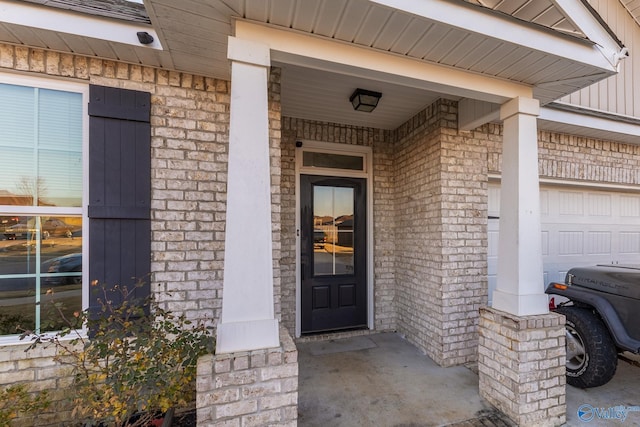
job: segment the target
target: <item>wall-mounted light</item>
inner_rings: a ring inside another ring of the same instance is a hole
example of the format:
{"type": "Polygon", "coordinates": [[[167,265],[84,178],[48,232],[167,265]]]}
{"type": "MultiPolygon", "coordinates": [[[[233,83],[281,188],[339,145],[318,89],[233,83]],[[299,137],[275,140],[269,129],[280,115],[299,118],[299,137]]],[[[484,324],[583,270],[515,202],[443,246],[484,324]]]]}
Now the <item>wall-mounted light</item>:
{"type": "Polygon", "coordinates": [[[358,111],[368,112],[372,112],[376,107],[382,95],[381,93],[367,90],[359,88],[357,88],[350,97],[349,99],[352,104],[354,109],[358,111]]]}
{"type": "Polygon", "coordinates": [[[137,36],[140,43],[145,45],[153,43],[154,39],[152,35],[147,32],[143,31],[139,32],[137,32],[137,36]]]}

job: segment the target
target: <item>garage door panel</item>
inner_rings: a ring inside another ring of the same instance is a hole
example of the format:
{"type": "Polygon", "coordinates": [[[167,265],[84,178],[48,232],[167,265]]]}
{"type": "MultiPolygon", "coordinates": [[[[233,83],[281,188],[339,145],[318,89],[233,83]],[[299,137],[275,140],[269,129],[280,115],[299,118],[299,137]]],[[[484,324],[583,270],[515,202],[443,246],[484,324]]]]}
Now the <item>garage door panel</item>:
{"type": "MultiPolygon", "coordinates": [[[[488,269],[488,275],[487,277],[488,285],[489,303],[491,303],[493,290],[495,289],[496,285],[498,242],[498,237],[499,219],[493,217],[488,220],[488,253],[487,257],[488,269]]],[[[493,188],[490,187],[490,193],[493,188]]],[[[490,201],[492,200],[490,195],[490,201]]],[[[494,203],[495,199],[493,199],[494,203]]]]}
{"type": "Polygon", "coordinates": [[[611,251],[612,233],[608,231],[589,231],[587,234],[587,253],[591,255],[611,255],[611,251]]]}
{"type": "Polygon", "coordinates": [[[488,189],[488,217],[498,217],[500,213],[499,211],[500,205],[500,187],[494,186],[490,186],[488,189]]]}
{"type": "Polygon", "coordinates": [[[549,209],[550,207],[550,202],[549,200],[550,196],[549,191],[545,190],[540,190],[540,203],[541,215],[549,215],[550,211],[549,209]]]}
{"type": "Polygon", "coordinates": [[[620,232],[619,237],[620,237],[619,242],[620,249],[619,253],[629,255],[633,254],[637,255],[640,254],[640,232],[620,232]]]}
{"type": "Polygon", "coordinates": [[[558,277],[564,278],[566,274],[566,267],[562,264],[549,264],[545,265],[544,276],[543,274],[545,284],[551,281],[556,281],[558,277]]]}
{"type": "Polygon", "coordinates": [[[582,193],[570,191],[562,191],[558,193],[558,202],[557,206],[559,215],[566,216],[580,216],[580,217],[584,215],[584,194],[582,193]]]}
{"type": "Polygon", "coordinates": [[[560,231],[558,234],[558,255],[580,255],[584,254],[584,236],[582,231],[560,231]]]}
{"type": "Polygon", "coordinates": [[[549,232],[543,229],[542,234],[542,250],[543,256],[549,254],[549,247],[550,249],[549,242],[549,232]]]}
{"type": "MultiPolygon", "coordinates": [[[[640,196],[628,192],[588,190],[547,186],[540,189],[542,243],[544,278],[544,284],[554,281],[563,281],[568,270],[572,267],[614,263],[625,264],[640,263],[640,196]]],[[[499,219],[489,219],[489,248],[488,267],[490,299],[496,281],[499,219]]],[[[499,185],[491,184],[489,188],[489,205],[496,217],[499,212],[499,185]]]]}
{"type": "Polygon", "coordinates": [[[606,194],[595,194],[591,193],[587,195],[587,202],[586,207],[588,216],[605,217],[611,217],[612,213],[612,199],[610,195],[606,194]]]}
{"type": "Polygon", "coordinates": [[[620,197],[620,216],[623,217],[640,218],[640,197],[636,196],[622,195],[620,197]]]}

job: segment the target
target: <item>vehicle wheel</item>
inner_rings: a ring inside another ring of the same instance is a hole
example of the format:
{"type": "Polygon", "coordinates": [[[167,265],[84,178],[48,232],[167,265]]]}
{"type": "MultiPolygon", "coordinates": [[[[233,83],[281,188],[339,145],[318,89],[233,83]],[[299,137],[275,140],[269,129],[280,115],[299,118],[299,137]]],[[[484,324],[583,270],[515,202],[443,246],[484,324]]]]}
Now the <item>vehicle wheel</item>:
{"type": "Polygon", "coordinates": [[[605,384],[614,376],[617,365],[617,352],[614,342],[602,321],[593,313],[589,310],[575,307],[560,307],[555,311],[566,316],[566,373],[567,383],[575,387],[584,388],[597,387],[605,384]]]}
{"type": "Polygon", "coordinates": [[[49,238],[50,238],[50,233],[47,231],[43,231],[42,234],[42,239],[45,240],[49,238]]]}

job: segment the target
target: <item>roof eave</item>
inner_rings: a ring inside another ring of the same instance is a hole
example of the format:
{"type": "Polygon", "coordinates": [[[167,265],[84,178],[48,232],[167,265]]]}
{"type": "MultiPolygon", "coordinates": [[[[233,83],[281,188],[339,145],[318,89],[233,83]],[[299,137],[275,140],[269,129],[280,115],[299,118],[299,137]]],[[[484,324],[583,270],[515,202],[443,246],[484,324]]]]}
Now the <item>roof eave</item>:
{"type": "Polygon", "coordinates": [[[578,25],[585,26],[588,22],[589,26],[584,33],[588,36],[587,40],[539,25],[528,25],[519,19],[485,8],[475,6],[466,2],[443,2],[435,0],[422,0],[418,2],[411,0],[370,0],[376,3],[461,29],[508,43],[515,43],[533,50],[558,57],[570,58],[577,62],[597,68],[604,72],[617,72],[617,58],[613,55],[621,53],[617,42],[592,14],[584,6],[580,0],[556,0],[562,4],[562,9],[576,15],[574,21],[578,25]]]}
{"type": "Polygon", "coordinates": [[[150,25],[143,23],[112,19],[63,9],[39,5],[31,3],[0,0],[0,10],[3,22],[18,25],[103,40],[130,45],[137,47],[145,47],[159,50],[163,49],[155,31],[150,25]],[[154,42],[147,44],[142,44],[137,37],[138,31],[145,31],[154,37],[154,42]]]}

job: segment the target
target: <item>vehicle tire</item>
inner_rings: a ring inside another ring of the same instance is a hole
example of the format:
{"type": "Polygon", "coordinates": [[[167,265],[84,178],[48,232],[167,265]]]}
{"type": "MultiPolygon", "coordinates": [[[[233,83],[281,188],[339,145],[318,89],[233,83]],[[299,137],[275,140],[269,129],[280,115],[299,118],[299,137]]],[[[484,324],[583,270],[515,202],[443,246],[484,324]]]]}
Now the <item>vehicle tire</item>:
{"type": "Polygon", "coordinates": [[[578,388],[589,388],[604,385],[614,376],[617,366],[617,349],[609,333],[601,319],[588,309],[573,307],[560,307],[555,311],[566,316],[566,347],[567,351],[566,362],[566,375],[567,383],[578,388]]]}

